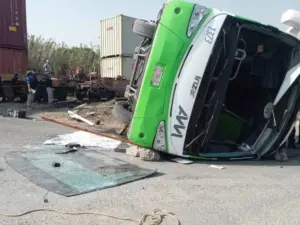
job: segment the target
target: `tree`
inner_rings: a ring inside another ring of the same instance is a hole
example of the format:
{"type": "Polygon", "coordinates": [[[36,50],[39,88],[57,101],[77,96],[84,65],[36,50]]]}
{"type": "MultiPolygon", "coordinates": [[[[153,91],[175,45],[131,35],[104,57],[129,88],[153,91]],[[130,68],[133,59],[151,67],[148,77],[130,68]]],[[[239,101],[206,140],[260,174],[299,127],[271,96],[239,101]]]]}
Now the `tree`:
{"type": "Polygon", "coordinates": [[[49,60],[53,70],[55,74],[63,75],[67,75],[68,72],[78,66],[82,67],[86,72],[98,72],[99,68],[100,57],[99,50],[99,46],[94,46],[91,44],[90,46],[82,45],[78,47],[70,47],[64,43],[58,43],[53,39],[45,39],[40,36],[30,35],[28,38],[28,45],[29,67],[34,68],[41,71],[44,64],[46,60],[49,60]]]}

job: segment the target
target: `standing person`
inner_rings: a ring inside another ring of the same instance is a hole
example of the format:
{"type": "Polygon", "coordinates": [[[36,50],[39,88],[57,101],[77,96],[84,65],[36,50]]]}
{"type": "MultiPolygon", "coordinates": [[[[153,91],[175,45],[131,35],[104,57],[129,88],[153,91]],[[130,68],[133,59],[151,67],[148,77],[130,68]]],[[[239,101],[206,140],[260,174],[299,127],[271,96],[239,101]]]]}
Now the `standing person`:
{"type": "Polygon", "coordinates": [[[14,95],[14,99],[16,98],[20,89],[18,85],[18,73],[15,73],[14,77],[11,79],[11,82],[13,90],[14,95]]]}
{"type": "Polygon", "coordinates": [[[3,80],[1,74],[0,77],[0,97],[2,97],[2,101],[5,102],[5,98],[3,88],[3,80]]]}
{"type": "Polygon", "coordinates": [[[18,83],[18,77],[19,79],[18,74],[17,72],[12,79],[11,82],[14,86],[15,85],[18,83]]]}
{"type": "Polygon", "coordinates": [[[52,69],[49,63],[49,60],[46,60],[45,65],[44,63],[43,70],[45,75],[48,75],[52,73],[52,69]]]}
{"type": "Polygon", "coordinates": [[[75,78],[74,79],[75,74],[75,70],[74,69],[72,70],[71,71],[69,75],[69,80],[74,80],[75,78]]]}
{"type": "Polygon", "coordinates": [[[48,104],[52,104],[54,100],[53,89],[52,82],[52,78],[50,74],[46,74],[46,87],[48,98],[48,104]]]}
{"type": "Polygon", "coordinates": [[[38,84],[35,72],[31,70],[27,70],[26,77],[26,81],[28,90],[27,99],[27,107],[30,107],[32,104],[34,100],[37,87],[38,84]]]}

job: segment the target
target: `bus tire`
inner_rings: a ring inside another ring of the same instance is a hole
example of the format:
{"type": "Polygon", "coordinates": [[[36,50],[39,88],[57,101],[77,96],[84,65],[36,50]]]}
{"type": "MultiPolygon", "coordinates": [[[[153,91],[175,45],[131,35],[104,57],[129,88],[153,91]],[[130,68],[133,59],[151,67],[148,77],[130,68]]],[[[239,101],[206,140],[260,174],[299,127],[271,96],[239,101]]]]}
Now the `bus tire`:
{"type": "Polygon", "coordinates": [[[152,38],[153,38],[155,32],[155,28],[156,28],[154,24],[152,24],[147,21],[136,19],[133,26],[133,32],[143,37],[152,38]]]}
{"type": "Polygon", "coordinates": [[[114,105],[112,112],[113,117],[119,122],[120,122],[125,125],[129,125],[132,119],[132,112],[129,111],[129,103],[126,101],[118,101],[120,102],[116,102],[114,105]]]}

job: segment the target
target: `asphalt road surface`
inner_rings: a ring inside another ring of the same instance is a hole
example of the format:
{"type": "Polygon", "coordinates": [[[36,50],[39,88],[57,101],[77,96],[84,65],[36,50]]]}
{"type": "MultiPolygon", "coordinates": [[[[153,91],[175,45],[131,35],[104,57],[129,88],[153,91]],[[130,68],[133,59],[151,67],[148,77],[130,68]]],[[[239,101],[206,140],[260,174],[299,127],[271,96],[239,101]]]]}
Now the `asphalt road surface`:
{"type": "MultiPolygon", "coordinates": [[[[158,208],[173,212],[182,223],[188,225],[261,225],[265,224],[276,225],[287,225],[300,224],[300,175],[300,159],[294,158],[286,163],[278,163],[271,161],[258,162],[252,161],[213,163],[225,166],[223,170],[208,168],[212,163],[204,162],[188,165],[166,162],[146,163],[120,153],[111,153],[112,155],[149,168],[157,168],[161,175],[116,187],[75,197],[66,198],[52,193],[48,194],[49,203],[43,203],[43,197],[47,191],[31,183],[8,166],[3,157],[7,152],[20,150],[29,151],[35,146],[48,139],[64,133],[73,132],[67,128],[43,121],[35,121],[7,118],[0,118],[0,213],[19,213],[29,210],[41,208],[50,208],[68,211],[97,211],[119,216],[140,219],[143,214],[149,213],[158,208]]],[[[40,212],[16,218],[7,218],[0,215],[0,225],[34,225],[38,224],[49,225],[108,225],[135,224],[129,222],[88,215],[78,216],[62,215],[48,212],[38,213],[40,212]]],[[[166,224],[176,224],[168,220],[166,224]]]]}

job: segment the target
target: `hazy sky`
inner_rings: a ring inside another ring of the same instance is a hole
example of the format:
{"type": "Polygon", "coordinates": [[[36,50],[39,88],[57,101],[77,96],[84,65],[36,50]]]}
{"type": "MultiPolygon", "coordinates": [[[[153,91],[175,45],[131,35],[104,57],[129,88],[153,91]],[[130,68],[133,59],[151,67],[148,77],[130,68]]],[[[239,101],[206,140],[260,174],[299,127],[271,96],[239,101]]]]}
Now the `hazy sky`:
{"type": "MultiPolygon", "coordinates": [[[[46,38],[55,38],[59,43],[63,41],[69,45],[79,45],[80,43],[89,44],[89,43],[98,44],[98,39],[100,32],[100,20],[120,14],[122,14],[134,17],[148,19],[155,19],[158,12],[165,0],[75,0],[27,0],[27,4],[28,32],[31,34],[42,35],[46,38]]],[[[283,28],[285,27],[280,24],[280,17],[282,12],[287,9],[293,9],[300,10],[299,0],[286,0],[282,1],[276,0],[201,0],[202,4],[221,9],[244,16],[283,28]]]]}

